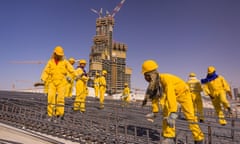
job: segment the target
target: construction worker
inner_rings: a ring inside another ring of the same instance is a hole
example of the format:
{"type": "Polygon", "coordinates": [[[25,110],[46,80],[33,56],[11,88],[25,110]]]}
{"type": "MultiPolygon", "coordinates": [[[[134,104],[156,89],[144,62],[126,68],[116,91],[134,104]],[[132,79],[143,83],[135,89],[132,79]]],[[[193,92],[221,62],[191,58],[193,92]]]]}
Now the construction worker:
{"type": "Polygon", "coordinates": [[[98,72],[97,71],[94,78],[94,82],[93,80],[94,84],[94,86],[95,98],[98,99],[99,99],[99,76],[100,76],[98,72]]]}
{"type": "Polygon", "coordinates": [[[122,102],[122,107],[127,106],[129,104],[130,100],[130,90],[128,86],[128,83],[126,83],[125,82],[124,87],[121,98],[122,102]]]}
{"type": "Polygon", "coordinates": [[[48,101],[47,112],[49,117],[52,118],[53,116],[60,117],[62,120],[64,116],[64,103],[65,105],[64,97],[66,88],[66,84],[67,72],[72,73],[70,74],[75,74],[75,72],[71,64],[65,59],[64,58],[64,49],[60,46],[56,46],[53,53],[51,58],[47,63],[42,73],[42,75],[41,79],[44,83],[48,83],[48,101]]]}
{"type": "Polygon", "coordinates": [[[174,140],[176,135],[175,128],[175,121],[177,117],[177,110],[178,102],[181,106],[187,121],[189,122],[189,127],[192,132],[195,144],[203,144],[204,135],[201,130],[197,122],[197,118],[194,114],[194,110],[188,86],[185,81],[178,77],[174,75],[166,73],[159,73],[157,70],[159,65],[153,60],[145,60],[142,65],[142,73],[145,79],[149,84],[146,93],[145,97],[142,104],[144,106],[149,98],[153,98],[157,97],[162,101],[161,105],[163,112],[163,129],[162,134],[164,138],[161,144],[175,144],[174,140]]]}
{"type": "MultiPolygon", "coordinates": [[[[67,75],[67,80],[66,87],[65,96],[68,98],[72,97],[72,93],[74,85],[74,79],[75,79],[74,75],[68,72],[67,75]]],[[[75,63],[75,59],[71,57],[71,58],[68,59],[69,63],[73,66],[75,63]]]]}
{"type": "Polygon", "coordinates": [[[100,94],[100,100],[99,98],[100,105],[100,109],[103,109],[104,107],[104,101],[106,89],[107,84],[106,81],[107,71],[106,70],[102,70],[102,74],[99,79],[99,84],[100,88],[99,86],[100,94]]]}
{"type": "Polygon", "coordinates": [[[73,110],[75,111],[79,111],[80,109],[80,112],[84,113],[86,109],[85,107],[87,92],[88,94],[87,89],[87,85],[88,79],[89,79],[85,69],[87,63],[85,59],[81,59],[79,62],[79,64],[76,70],[77,77],[76,78],[76,97],[74,102],[74,106],[73,110]]]}
{"type": "Polygon", "coordinates": [[[197,79],[196,74],[192,72],[192,73],[189,74],[189,77],[187,83],[190,89],[192,101],[193,101],[194,110],[196,115],[197,115],[200,123],[204,122],[203,104],[202,100],[201,93],[203,91],[200,80],[197,79]]]}
{"type": "Polygon", "coordinates": [[[205,79],[201,79],[202,85],[203,83],[203,88],[205,95],[207,95],[211,97],[212,103],[214,107],[219,120],[219,124],[224,125],[228,124],[227,123],[226,119],[225,121],[223,110],[222,109],[222,104],[224,108],[228,110],[229,114],[232,114],[232,111],[229,103],[226,97],[226,94],[228,94],[232,100],[232,95],[231,90],[229,85],[223,76],[216,74],[216,70],[214,66],[209,66],[207,72],[207,76],[205,79]]]}

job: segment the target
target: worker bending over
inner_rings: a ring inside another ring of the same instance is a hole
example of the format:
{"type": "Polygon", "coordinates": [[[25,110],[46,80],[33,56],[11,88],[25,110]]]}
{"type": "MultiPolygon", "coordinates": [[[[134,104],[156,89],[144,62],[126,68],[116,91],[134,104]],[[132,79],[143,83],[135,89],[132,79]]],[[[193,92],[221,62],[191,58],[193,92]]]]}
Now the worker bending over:
{"type": "Polygon", "coordinates": [[[166,73],[160,73],[157,71],[158,65],[154,60],[145,60],[142,65],[142,72],[144,75],[145,80],[149,83],[143,103],[144,106],[149,98],[153,98],[158,97],[162,102],[163,100],[162,107],[164,120],[163,118],[163,129],[162,134],[164,138],[161,144],[175,144],[174,140],[176,135],[175,125],[175,121],[177,117],[177,103],[181,104],[182,109],[187,121],[189,122],[189,128],[192,132],[193,137],[195,144],[203,144],[204,136],[198,124],[196,116],[194,115],[194,111],[193,104],[191,98],[189,89],[185,81],[174,75],[166,73]]]}

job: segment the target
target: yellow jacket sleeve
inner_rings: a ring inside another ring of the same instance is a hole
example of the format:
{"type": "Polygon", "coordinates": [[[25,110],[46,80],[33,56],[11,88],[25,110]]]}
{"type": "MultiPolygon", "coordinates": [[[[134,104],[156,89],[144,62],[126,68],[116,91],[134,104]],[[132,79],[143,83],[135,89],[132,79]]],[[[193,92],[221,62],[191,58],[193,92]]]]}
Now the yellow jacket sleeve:
{"type": "Polygon", "coordinates": [[[210,91],[208,87],[208,84],[203,84],[202,89],[203,87],[203,91],[206,96],[211,95],[210,91]]]}
{"type": "Polygon", "coordinates": [[[49,60],[43,70],[41,76],[41,80],[45,82],[46,82],[49,77],[50,73],[49,74],[50,70],[50,60],[49,60]]]}
{"type": "Polygon", "coordinates": [[[219,76],[219,79],[220,77],[223,85],[223,89],[228,92],[231,91],[230,86],[223,76],[219,76]]]}

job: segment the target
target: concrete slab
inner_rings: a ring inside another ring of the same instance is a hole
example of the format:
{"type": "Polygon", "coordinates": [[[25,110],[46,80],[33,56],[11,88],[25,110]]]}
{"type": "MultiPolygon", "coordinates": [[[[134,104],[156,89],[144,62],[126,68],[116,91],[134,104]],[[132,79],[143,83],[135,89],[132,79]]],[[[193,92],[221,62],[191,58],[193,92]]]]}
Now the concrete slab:
{"type": "Polygon", "coordinates": [[[20,129],[4,124],[0,123],[0,144],[78,144],[78,143],[58,138],[55,137],[29,131],[27,131],[20,129]]]}

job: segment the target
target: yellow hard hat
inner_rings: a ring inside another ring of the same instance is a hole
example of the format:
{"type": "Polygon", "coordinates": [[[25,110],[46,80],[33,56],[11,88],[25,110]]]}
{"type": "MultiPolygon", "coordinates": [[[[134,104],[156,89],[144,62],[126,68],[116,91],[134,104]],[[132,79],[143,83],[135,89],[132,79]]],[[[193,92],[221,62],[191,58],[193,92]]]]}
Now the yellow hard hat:
{"type": "Polygon", "coordinates": [[[60,56],[64,56],[64,49],[60,46],[56,46],[54,50],[54,52],[55,54],[60,56]]]}
{"type": "Polygon", "coordinates": [[[144,63],[142,65],[142,74],[144,74],[144,73],[152,71],[157,69],[158,68],[158,64],[153,60],[148,60],[144,61],[144,63]]]}
{"type": "Polygon", "coordinates": [[[214,72],[215,71],[215,67],[213,66],[209,66],[208,69],[208,74],[210,74],[214,72]]]}
{"type": "Polygon", "coordinates": [[[72,57],[70,57],[69,60],[69,62],[75,63],[75,59],[72,57]]]}
{"type": "Polygon", "coordinates": [[[196,77],[196,74],[192,72],[189,74],[189,77],[196,77]]]}
{"type": "Polygon", "coordinates": [[[128,83],[124,83],[124,86],[128,86],[128,83]]]}
{"type": "Polygon", "coordinates": [[[95,75],[98,76],[99,76],[99,73],[97,71],[95,75]]]}
{"type": "Polygon", "coordinates": [[[107,72],[108,71],[104,70],[102,72],[103,75],[107,74],[107,72]]]}
{"type": "Polygon", "coordinates": [[[85,59],[81,59],[80,61],[79,59],[79,64],[86,64],[87,63],[85,59]]]}

